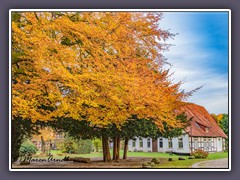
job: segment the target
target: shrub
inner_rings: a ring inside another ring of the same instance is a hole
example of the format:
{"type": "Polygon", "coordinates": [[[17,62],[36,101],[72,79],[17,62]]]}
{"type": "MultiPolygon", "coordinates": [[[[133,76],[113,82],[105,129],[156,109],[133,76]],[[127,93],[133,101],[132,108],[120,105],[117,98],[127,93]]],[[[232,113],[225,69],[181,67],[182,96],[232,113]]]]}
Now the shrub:
{"type": "Polygon", "coordinates": [[[64,140],[62,144],[62,152],[65,153],[70,153],[83,154],[87,154],[92,152],[92,144],[91,140],[77,140],[71,137],[67,136],[64,139],[64,140]]]}
{"type": "Polygon", "coordinates": [[[64,141],[62,145],[62,152],[65,153],[75,153],[76,147],[77,147],[76,143],[73,139],[69,137],[65,137],[64,141]]]}
{"type": "Polygon", "coordinates": [[[150,161],[156,164],[160,164],[160,161],[156,158],[154,158],[150,161]]]}
{"type": "Polygon", "coordinates": [[[92,141],[90,140],[79,140],[77,143],[77,148],[76,146],[75,152],[79,154],[87,154],[92,152],[92,141]]]}
{"type": "Polygon", "coordinates": [[[185,158],[181,157],[177,158],[180,160],[185,160],[185,158]]]}
{"type": "Polygon", "coordinates": [[[36,154],[37,150],[37,148],[33,143],[29,141],[26,141],[22,143],[19,151],[20,157],[27,156],[33,156],[31,155],[36,154]]]}
{"type": "Polygon", "coordinates": [[[155,163],[153,162],[152,161],[150,165],[152,166],[155,166],[155,163]]]}
{"type": "Polygon", "coordinates": [[[204,151],[199,149],[200,150],[195,150],[191,155],[195,157],[197,159],[203,158],[204,159],[208,157],[208,152],[204,151]]]}
{"type": "Polygon", "coordinates": [[[92,141],[95,148],[95,151],[98,152],[99,152],[99,149],[102,148],[102,143],[101,139],[95,139],[92,141]]]}
{"type": "Polygon", "coordinates": [[[152,168],[150,167],[152,166],[147,163],[142,163],[142,168],[152,168]]]}

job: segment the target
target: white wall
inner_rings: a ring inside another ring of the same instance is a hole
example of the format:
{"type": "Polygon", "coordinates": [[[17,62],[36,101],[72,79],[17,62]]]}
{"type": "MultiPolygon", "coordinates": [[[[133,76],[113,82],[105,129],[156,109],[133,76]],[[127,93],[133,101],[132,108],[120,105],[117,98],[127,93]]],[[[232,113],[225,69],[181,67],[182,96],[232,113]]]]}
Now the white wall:
{"type": "Polygon", "coordinates": [[[223,138],[219,137],[217,139],[217,152],[219,152],[223,151],[223,147],[222,149],[223,143],[223,138]]]}
{"type": "MultiPolygon", "coordinates": [[[[173,147],[171,148],[168,147],[168,139],[166,138],[162,138],[163,140],[163,148],[160,148],[159,145],[159,140],[160,138],[157,139],[158,152],[164,152],[169,151],[181,153],[190,153],[189,144],[189,136],[186,134],[181,136],[183,139],[183,148],[179,148],[178,145],[178,138],[172,138],[172,141],[173,147]]],[[[147,147],[147,138],[142,138],[143,140],[143,147],[140,147],[139,144],[139,138],[136,138],[136,147],[133,147],[132,144],[133,140],[129,140],[128,150],[131,151],[138,150],[136,151],[151,152],[152,150],[152,140],[150,137],[150,147],[147,147]]]]}
{"type": "Polygon", "coordinates": [[[173,146],[172,148],[169,148],[168,143],[168,139],[166,138],[162,138],[163,140],[163,148],[160,148],[159,145],[160,138],[158,138],[158,152],[164,152],[169,151],[181,153],[188,153],[190,152],[189,145],[189,139],[187,134],[185,135],[183,135],[179,137],[172,138],[172,142],[173,146]],[[179,138],[182,137],[183,141],[183,148],[179,148],[178,146],[179,138]]]}
{"type": "MultiPolygon", "coordinates": [[[[160,138],[157,139],[157,151],[160,152],[168,152],[170,151],[180,153],[191,153],[191,149],[190,144],[191,140],[192,140],[193,146],[193,152],[195,148],[196,149],[202,149],[206,151],[215,152],[219,152],[223,151],[223,143],[224,139],[221,137],[192,137],[192,139],[187,134],[181,136],[183,139],[183,148],[179,148],[178,145],[178,138],[172,138],[172,141],[173,147],[171,148],[168,147],[168,138],[162,138],[163,140],[163,146],[161,149],[159,145],[160,138]],[[209,145],[209,140],[212,143],[210,144],[209,145]],[[210,147],[211,145],[211,148],[207,148],[210,147]],[[206,139],[206,141],[203,140],[206,139]],[[196,142],[197,139],[197,144],[196,142]]],[[[143,147],[140,147],[139,138],[136,138],[136,147],[133,147],[132,144],[132,140],[129,140],[128,150],[131,151],[135,151],[133,150],[147,152],[152,152],[152,140],[150,137],[150,147],[147,147],[147,139],[149,138],[142,138],[143,140],[143,147]]]]}
{"type": "Polygon", "coordinates": [[[132,146],[133,142],[133,140],[129,140],[128,146],[128,150],[131,151],[137,150],[138,151],[148,152],[152,152],[152,139],[150,138],[149,137],[150,141],[150,147],[147,146],[148,138],[142,138],[143,142],[143,147],[140,147],[140,138],[136,138],[136,144],[135,142],[136,146],[134,147],[132,146]]]}

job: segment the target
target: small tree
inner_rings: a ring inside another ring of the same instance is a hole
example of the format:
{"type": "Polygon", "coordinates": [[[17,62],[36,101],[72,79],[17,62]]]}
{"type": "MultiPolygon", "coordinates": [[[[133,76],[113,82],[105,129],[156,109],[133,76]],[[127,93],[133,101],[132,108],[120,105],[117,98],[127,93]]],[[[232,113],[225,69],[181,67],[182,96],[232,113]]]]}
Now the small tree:
{"type": "MultiPolygon", "coordinates": [[[[228,137],[229,133],[229,121],[228,114],[223,114],[222,118],[220,122],[220,126],[224,132],[228,137]]],[[[227,137],[225,147],[228,148],[228,139],[227,137]]]]}
{"type": "Polygon", "coordinates": [[[228,127],[229,121],[228,114],[224,114],[222,117],[221,121],[220,122],[220,126],[224,132],[228,137],[229,134],[229,125],[228,127]]]}
{"type": "Polygon", "coordinates": [[[65,135],[65,136],[62,147],[62,152],[67,153],[71,153],[69,154],[74,153],[75,153],[77,148],[77,144],[75,140],[71,137],[69,135],[65,135]]]}
{"type": "Polygon", "coordinates": [[[197,159],[204,159],[208,157],[208,152],[207,152],[203,150],[199,149],[197,150],[196,150],[192,153],[190,154],[193,156],[197,159]]]}
{"type": "Polygon", "coordinates": [[[40,129],[37,135],[33,135],[33,139],[38,140],[36,141],[41,141],[42,145],[41,147],[42,147],[41,149],[42,153],[46,153],[48,151],[46,151],[47,149],[46,144],[48,141],[50,145],[49,150],[51,150],[51,143],[55,138],[55,134],[56,134],[52,128],[48,127],[44,127],[40,129]]]}
{"type": "Polygon", "coordinates": [[[102,143],[101,139],[96,138],[96,139],[93,140],[93,144],[96,150],[96,152],[99,152],[99,149],[102,148],[102,143]]]}

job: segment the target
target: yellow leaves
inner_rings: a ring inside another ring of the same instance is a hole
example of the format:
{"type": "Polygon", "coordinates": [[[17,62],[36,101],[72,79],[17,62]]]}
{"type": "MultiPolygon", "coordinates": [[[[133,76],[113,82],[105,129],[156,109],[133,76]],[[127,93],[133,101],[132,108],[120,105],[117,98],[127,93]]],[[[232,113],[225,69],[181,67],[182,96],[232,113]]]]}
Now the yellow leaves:
{"type": "Polygon", "coordinates": [[[51,141],[55,139],[55,134],[54,130],[48,127],[46,127],[44,128],[39,130],[39,134],[37,135],[33,135],[32,139],[40,141],[43,140],[40,138],[43,138],[44,141],[51,141]]]}
{"type": "Polygon", "coordinates": [[[160,17],[160,15],[136,12],[132,13],[126,12],[83,12],[79,13],[71,12],[63,12],[60,17],[50,12],[27,12],[22,14],[21,20],[22,28],[16,23],[12,21],[12,36],[13,44],[12,48],[13,54],[22,53],[17,59],[24,60],[12,65],[13,73],[23,70],[26,75],[19,73],[19,76],[14,77],[17,83],[13,85],[13,115],[25,117],[29,118],[33,121],[39,120],[46,121],[52,120],[56,117],[69,117],[80,120],[84,116],[86,120],[90,121],[92,125],[103,127],[111,124],[115,124],[119,127],[133,114],[138,114],[138,117],[150,119],[153,116],[161,129],[163,121],[173,125],[175,117],[173,112],[179,105],[182,96],[178,91],[179,84],[172,84],[167,78],[168,72],[159,72],[161,61],[161,51],[164,44],[160,44],[156,41],[156,37],[166,36],[166,32],[160,29],[156,24],[160,17]],[[29,80],[31,83],[24,83],[29,80]]]}

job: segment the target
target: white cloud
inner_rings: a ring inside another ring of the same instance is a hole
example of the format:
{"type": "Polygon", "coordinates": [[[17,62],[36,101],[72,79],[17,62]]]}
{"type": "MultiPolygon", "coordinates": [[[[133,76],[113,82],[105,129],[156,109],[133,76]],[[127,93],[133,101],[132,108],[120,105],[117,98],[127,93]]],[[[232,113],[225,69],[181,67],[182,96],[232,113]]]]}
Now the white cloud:
{"type": "MultiPolygon", "coordinates": [[[[187,91],[190,91],[200,86],[204,85],[204,87],[190,97],[188,101],[204,106],[210,113],[228,113],[228,78],[227,74],[222,74],[213,67],[209,65],[214,58],[217,52],[202,48],[203,42],[207,43],[207,39],[203,35],[199,34],[195,34],[191,30],[191,26],[185,27],[187,25],[192,23],[185,21],[184,26],[180,23],[179,24],[180,19],[172,15],[166,14],[161,27],[172,30],[179,33],[174,39],[167,42],[176,45],[171,47],[169,51],[163,53],[163,54],[173,66],[171,68],[170,72],[174,72],[174,74],[171,78],[176,82],[183,80],[186,82],[181,87],[187,91]]],[[[169,66],[164,67],[169,69],[169,66]]]]}

